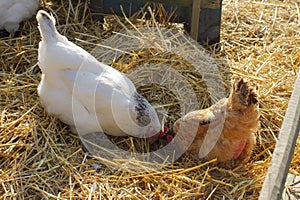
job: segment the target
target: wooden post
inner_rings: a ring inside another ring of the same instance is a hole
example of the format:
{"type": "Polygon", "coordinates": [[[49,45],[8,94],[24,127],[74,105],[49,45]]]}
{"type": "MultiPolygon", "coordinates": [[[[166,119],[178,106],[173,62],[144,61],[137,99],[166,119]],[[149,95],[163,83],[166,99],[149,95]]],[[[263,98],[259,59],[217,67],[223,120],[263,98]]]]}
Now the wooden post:
{"type": "Polygon", "coordinates": [[[294,152],[295,145],[299,134],[300,128],[300,70],[299,70],[296,82],[295,81],[294,89],[291,96],[278,139],[269,168],[265,179],[263,185],[259,198],[259,200],[279,200],[282,196],[282,192],[284,188],[287,175],[294,152]]]}
{"type": "Polygon", "coordinates": [[[191,29],[191,37],[195,40],[197,41],[198,39],[199,25],[200,19],[199,21],[200,17],[201,4],[201,0],[193,0],[192,11],[191,29]]]}

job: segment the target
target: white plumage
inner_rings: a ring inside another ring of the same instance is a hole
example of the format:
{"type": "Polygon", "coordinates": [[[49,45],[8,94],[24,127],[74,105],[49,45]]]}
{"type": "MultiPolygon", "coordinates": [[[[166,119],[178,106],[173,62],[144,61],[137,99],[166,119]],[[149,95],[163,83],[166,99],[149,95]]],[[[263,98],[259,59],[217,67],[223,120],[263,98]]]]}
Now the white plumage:
{"type": "Polygon", "coordinates": [[[22,21],[30,18],[36,11],[39,5],[39,4],[38,0],[0,0],[0,29],[4,29],[6,30],[12,35],[19,29],[19,25],[22,21]]]}
{"type": "Polygon", "coordinates": [[[48,113],[56,115],[60,120],[71,126],[72,131],[83,135],[87,133],[98,132],[104,132],[108,134],[116,136],[131,135],[138,137],[148,137],[160,132],[161,126],[156,111],[148,102],[145,98],[138,94],[133,84],[125,75],[111,67],[97,61],[96,59],[83,49],[71,42],[65,37],[58,33],[55,27],[55,19],[46,12],[41,10],[37,15],[37,20],[39,24],[39,29],[42,36],[42,40],[39,44],[38,56],[39,66],[42,72],[42,79],[37,90],[42,103],[48,113]]]}

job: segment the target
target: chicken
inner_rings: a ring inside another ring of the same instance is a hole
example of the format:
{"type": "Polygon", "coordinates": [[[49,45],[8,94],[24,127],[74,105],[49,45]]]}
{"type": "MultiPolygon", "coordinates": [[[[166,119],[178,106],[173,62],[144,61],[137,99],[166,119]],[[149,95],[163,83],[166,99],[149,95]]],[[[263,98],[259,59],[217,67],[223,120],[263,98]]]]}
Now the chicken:
{"type": "Polygon", "coordinates": [[[0,29],[4,29],[10,33],[12,37],[19,28],[19,24],[24,20],[28,19],[32,16],[33,16],[36,11],[37,10],[39,5],[39,1],[37,0],[1,0],[0,3],[0,29]]]}
{"type": "Polygon", "coordinates": [[[196,159],[209,160],[216,158],[218,162],[223,162],[235,160],[239,163],[243,163],[249,160],[256,141],[255,133],[258,129],[259,119],[258,98],[255,89],[250,87],[248,82],[244,79],[239,79],[232,84],[232,88],[229,97],[220,100],[212,106],[204,110],[192,111],[176,121],[174,125],[174,131],[180,138],[177,142],[176,146],[183,148],[187,146],[187,140],[192,141],[192,143],[186,151],[196,159]]]}
{"type": "Polygon", "coordinates": [[[115,136],[122,136],[129,135],[137,137],[149,137],[160,132],[161,126],[156,111],[145,98],[138,93],[133,83],[125,75],[113,68],[98,61],[85,50],[71,42],[64,36],[58,33],[55,26],[55,19],[46,12],[41,9],[37,14],[38,27],[42,37],[40,44],[39,42],[38,56],[39,66],[42,72],[42,76],[41,81],[38,87],[38,92],[42,104],[48,113],[55,115],[63,122],[71,126],[71,131],[77,133],[82,136],[89,133],[102,132],[115,136]]]}

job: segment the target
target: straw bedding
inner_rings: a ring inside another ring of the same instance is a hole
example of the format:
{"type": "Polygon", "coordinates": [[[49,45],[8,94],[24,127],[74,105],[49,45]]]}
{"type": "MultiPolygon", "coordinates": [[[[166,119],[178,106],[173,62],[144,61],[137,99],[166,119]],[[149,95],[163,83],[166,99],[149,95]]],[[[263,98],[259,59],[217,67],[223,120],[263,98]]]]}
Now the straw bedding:
{"type": "MultiPolygon", "coordinates": [[[[235,1],[223,0],[221,41],[218,48],[209,45],[207,49],[221,72],[222,83],[227,91],[231,75],[246,77],[259,86],[261,123],[257,136],[257,145],[249,163],[232,169],[225,169],[214,165],[215,160],[205,163],[198,162],[185,155],[171,165],[151,167],[146,163],[122,159],[112,162],[90,156],[85,150],[77,135],[71,133],[68,127],[52,116],[47,115],[39,102],[36,89],[40,79],[40,72],[32,73],[29,69],[37,63],[37,49],[40,38],[34,17],[22,24],[20,31],[15,38],[1,37],[0,42],[0,113],[0,191],[1,199],[9,198],[26,199],[184,199],[257,199],[268,167],[293,86],[300,62],[300,36],[299,32],[300,20],[299,1],[235,1]]],[[[120,31],[122,27],[114,17],[109,17],[104,26],[92,20],[86,2],[78,1],[72,4],[67,1],[44,1],[46,9],[52,11],[57,15],[59,31],[77,44],[89,51],[95,50],[95,44],[100,44],[114,32],[120,31]]],[[[183,57],[170,52],[163,54],[157,49],[147,49],[136,50],[131,54],[123,54],[113,61],[112,65],[125,73],[151,60],[156,64],[166,64],[177,68],[194,89],[201,108],[209,106],[217,96],[208,96],[201,74],[189,66],[183,57]]],[[[163,106],[167,114],[164,119],[169,127],[180,115],[180,110],[172,93],[158,85],[139,87],[140,92],[152,101],[156,107],[163,106]]],[[[131,151],[147,151],[152,145],[158,148],[167,142],[161,140],[153,145],[144,140],[135,140],[131,138],[110,138],[120,146],[131,151]]],[[[290,173],[300,173],[300,143],[298,139],[295,155],[292,162],[290,173]]],[[[158,7],[155,13],[161,18],[157,21],[167,21],[162,8],[158,7]]],[[[136,27],[145,27],[145,21],[132,20],[136,27]]],[[[132,27],[127,20],[122,20],[126,27],[132,27]]]]}

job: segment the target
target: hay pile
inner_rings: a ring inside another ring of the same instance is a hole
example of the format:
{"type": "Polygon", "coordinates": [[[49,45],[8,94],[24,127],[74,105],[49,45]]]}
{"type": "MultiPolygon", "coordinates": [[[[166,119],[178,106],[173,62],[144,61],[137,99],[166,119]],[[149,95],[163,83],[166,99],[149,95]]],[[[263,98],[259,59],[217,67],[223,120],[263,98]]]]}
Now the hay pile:
{"type": "MultiPolygon", "coordinates": [[[[125,160],[106,164],[115,165],[114,169],[106,166],[97,158],[92,158],[85,152],[77,135],[71,133],[68,128],[58,120],[46,114],[39,102],[36,90],[41,74],[32,74],[28,70],[37,63],[37,46],[40,39],[35,18],[24,23],[17,38],[0,38],[0,113],[0,192],[1,198],[36,199],[68,199],[72,198],[105,199],[197,199],[213,198],[218,199],[257,199],[270,160],[293,86],[300,61],[300,36],[299,29],[300,24],[299,3],[295,1],[261,1],[223,1],[222,28],[220,51],[213,46],[207,47],[224,72],[222,78],[228,86],[228,73],[249,78],[259,86],[261,114],[261,126],[257,134],[258,143],[250,163],[230,170],[223,169],[208,163],[197,162],[185,156],[170,166],[153,169],[146,167],[143,163],[125,160]],[[125,163],[137,170],[125,170],[121,163],[125,163]],[[148,172],[140,173],[138,169],[142,169],[148,172]]],[[[90,43],[99,44],[111,35],[113,30],[121,30],[111,17],[105,32],[100,24],[92,21],[86,3],[80,1],[72,5],[65,1],[47,1],[47,10],[51,10],[57,15],[59,31],[90,52],[96,48],[90,43]]],[[[182,67],[185,75],[197,90],[198,98],[207,96],[199,80],[202,76],[196,73],[179,57],[172,63],[168,60],[173,54],[167,54],[159,57],[158,61],[182,67]]],[[[124,54],[112,64],[125,72],[135,66],[128,66],[128,59],[133,59],[132,55],[124,54]]],[[[158,57],[158,51],[143,50],[135,53],[139,57],[134,57],[137,65],[151,57],[158,57]]],[[[139,89],[148,98],[155,98],[150,91],[154,91],[165,96],[165,102],[172,101],[172,95],[166,96],[167,91],[154,87],[139,89]]],[[[290,172],[300,173],[300,142],[299,139],[290,172]]],[[[167,115],[166,122],[171,125],[179,109],[174,103],[167,110],[175,115],[167,115]]],[[[119,141],[124,146],[133,143],[137,145],[146,143],[126,138],[119,141]]],[[[200,107],[206,107],[212,103],[210,98],[204,99],[200,107]]],[[[136,21],[140,26],[145,22],[136,21]]]]}

